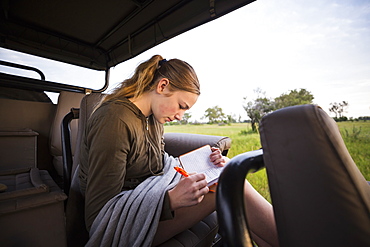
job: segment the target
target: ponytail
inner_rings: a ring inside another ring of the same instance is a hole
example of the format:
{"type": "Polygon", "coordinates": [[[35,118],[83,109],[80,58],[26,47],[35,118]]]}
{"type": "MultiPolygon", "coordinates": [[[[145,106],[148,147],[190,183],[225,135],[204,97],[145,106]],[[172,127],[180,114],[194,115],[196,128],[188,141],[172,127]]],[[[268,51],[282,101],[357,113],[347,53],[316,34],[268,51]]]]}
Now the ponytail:
{"type": "Polygon", "coordinates": [[[113,92],[113,93],[106,96],[103,101],[104,102],[114,99],[118,99],[123,97],[128,98],[134,98],[139,97],[146,92],[153,90],[157,86],[157,82],[162,78],[168,78],[170,87],[170,91],[180,90],[190,92],[199,95],[200,93],[200,85],[196,74],[193,68],[187,63],[178,59],[165,60],[161,55],[154,55],[153,57],[139,65],[136,69],[134,75],[130,78],[123,81],[113,92]]]}

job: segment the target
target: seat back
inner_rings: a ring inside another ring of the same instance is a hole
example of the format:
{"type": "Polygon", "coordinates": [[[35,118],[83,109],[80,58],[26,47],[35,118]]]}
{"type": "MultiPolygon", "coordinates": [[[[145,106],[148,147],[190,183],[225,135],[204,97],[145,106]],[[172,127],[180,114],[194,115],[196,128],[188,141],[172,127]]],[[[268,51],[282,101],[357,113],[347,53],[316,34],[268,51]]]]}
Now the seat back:
{"type": "Polygon", "coordinates": [[[218,147],[221,151],[224,156],[226,156],[231,146],[231,139],[226,136],[217,136],[197,134],[183,133],[164,133],[165,147],[165,151],[169,154],[175,157],[191,151],[200,147],[207,144],[213,147],[218,147]]]}
{"type": "Polygon", "coordinates": [[[264,117],[261,122],[260,128],[261,140],[268,177],[271,195],[278,230],[280,246],[370,246],[370,187],[352,159],[343,141],[336,123],[320,107],[313,105],[304,105],[285,108],[274,112],[264,117]]]}
{"type": "MultiPolygon", "coordinates": [[[[51,127],[50,140],[50,151],[53,157],[53,164],[59,176],[63,178],[63,167],[62,152],[61,129],[61,124],[64,117],[70,110],[72,108],[78,108],[82,99],[85,94],[63,91],[59,94],[58,100],[57,107],[53,123],[51,127]]],[[[74,154],[75,146],[77,135],[78,121],[72,121],[70,125],[71,133],[72,154],[74,154]]]]}
{"type": "Polygon", "coordinates": [[[73,164],[71,177],[72,179],[66,209],[66,224],[67,240],[68,246],[84,246],[88,239],[88,233],[86,229],[84,217],[84,197],[80,191],[79,180],[79,166],[78,166],[80,150],[80,146],[84,131],[87,121],[91,114],[95,106],[99,103],[103,96],[103,94],[97,93],[93,93],[85,96],[81,101],[80,107],[78,129],[77,138],[75,146],[75,151],[73,159],[73,164]]]}

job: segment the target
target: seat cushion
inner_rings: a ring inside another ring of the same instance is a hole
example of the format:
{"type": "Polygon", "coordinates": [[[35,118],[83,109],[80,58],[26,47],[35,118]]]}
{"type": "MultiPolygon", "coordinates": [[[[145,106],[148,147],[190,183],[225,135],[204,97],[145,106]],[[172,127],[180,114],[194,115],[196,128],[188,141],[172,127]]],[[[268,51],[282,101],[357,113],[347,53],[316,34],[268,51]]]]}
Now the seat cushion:
{"type": "Polygon", "coordinates": [[[214,212],[208,216],[198,223],[189,229],[180,233],[159,246],[162,247],[177,247],[190,246],[194,247],[207,246],[211,246],[215,236],[218,230],[217,216],[216,212],[214,212]]]}

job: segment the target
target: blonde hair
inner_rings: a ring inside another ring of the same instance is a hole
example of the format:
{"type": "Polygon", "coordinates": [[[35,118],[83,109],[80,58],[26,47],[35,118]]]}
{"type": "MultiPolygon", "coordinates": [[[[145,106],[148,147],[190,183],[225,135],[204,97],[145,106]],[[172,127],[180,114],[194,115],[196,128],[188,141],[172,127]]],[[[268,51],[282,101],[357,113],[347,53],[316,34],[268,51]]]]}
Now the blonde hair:
{"type": "Polygon", "coordinates": [[[140,64],[136,69],[134,75],[130,78],[125,80],[110,94],[103,99],[104,102],[114,99],[118,99],[122,97],[129,98],[136,98],[147,92],[155,89],[160,79],[165,78],[169,79],[170,91],[175,91],[180,90],[190,92],[199,95],[200,93],[200,85],[196,74],[193,68],[187,63],[178,59],[165,60],[161,55],[155,55],[148,60],[140,64]]]}

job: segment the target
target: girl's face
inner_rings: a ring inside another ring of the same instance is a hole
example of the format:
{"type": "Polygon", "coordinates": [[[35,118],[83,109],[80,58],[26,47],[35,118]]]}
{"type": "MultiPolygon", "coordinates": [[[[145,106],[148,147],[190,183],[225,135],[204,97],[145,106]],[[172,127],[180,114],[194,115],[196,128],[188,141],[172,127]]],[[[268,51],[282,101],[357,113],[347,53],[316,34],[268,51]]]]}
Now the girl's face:
{"type": "Polygon", "coordinates": [[[186,110],[189,110],[196,102],[199,96],[196,94],[184,91],[179,91],[169,92],[167,85],[159,91],[157,89],[156,99],[152,103],[151,109],[154,116],[158,122],[162,123],[169,122],[175,120],[181,120],[186,110]]]}

